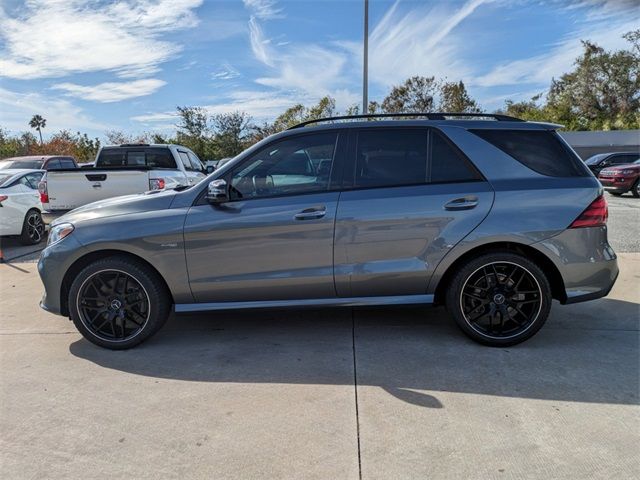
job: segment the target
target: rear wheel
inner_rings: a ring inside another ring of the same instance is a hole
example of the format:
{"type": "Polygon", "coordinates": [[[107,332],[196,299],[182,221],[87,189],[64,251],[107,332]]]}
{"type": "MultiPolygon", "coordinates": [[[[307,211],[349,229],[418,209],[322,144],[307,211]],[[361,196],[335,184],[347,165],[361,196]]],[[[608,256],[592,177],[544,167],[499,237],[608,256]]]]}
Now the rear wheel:
{"type": "Polygon", "coordinates": [[[23,245],[31,245],[38,244],[44,237],[45,227],[40,212],[36,208],[28,211],[23,222],[22,233],[21,231],[20,240],[23,245]]]}
{"type": "Polygon", "coordinates": [[[530,338],[543,326],[549,314],[552,300],[550,285],[546,277],[540,268],[524,256],[508,252],[497,252],[484,255],[468,262],[459,268],[448,288],[446,299],[447,308],[460,328],[472,339],[486,345],[500,347],[514,345],[530,338]]]}
{"type": "Polygon", "coordinates": [[[632,187],[631,190],[632,195],[636,198],[640,198],[640,178],[639,178],[632,187]]]}
{"type": "Polygon", "coordinates": [[[157,273],[143,263],[123,257],[110,257],[95,262],[84,268],[77,276],[71,286],[69,296],[69,307],[70,315],[76,327],[86,339],[99,346],[116,350],[131,348],[143,342],[157,332],[165,322],[170,312],[171,300],[164,283],[157,273]]]}

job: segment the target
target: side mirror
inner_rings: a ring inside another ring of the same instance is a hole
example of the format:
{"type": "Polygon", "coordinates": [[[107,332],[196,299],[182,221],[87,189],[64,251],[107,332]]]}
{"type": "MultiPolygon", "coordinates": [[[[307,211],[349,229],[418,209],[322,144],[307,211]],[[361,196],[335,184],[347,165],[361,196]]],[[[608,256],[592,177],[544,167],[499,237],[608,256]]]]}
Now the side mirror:
{"type": "Polygon", "coordinates": [[[226,181],[223,179],[217,179],[212,181],[208,185],[208,189],[207,193],[206,198],[208,202],[214,204],[218,204],[226,202],[229,200],[228,187],[226,181]]]}
{"type": "Polygon", "coordinates": [[[205,171],[206,169],[206,173],[208,174],[212,173],[215,169],[216,168],[212,165],[207,165],[205,171]]]}

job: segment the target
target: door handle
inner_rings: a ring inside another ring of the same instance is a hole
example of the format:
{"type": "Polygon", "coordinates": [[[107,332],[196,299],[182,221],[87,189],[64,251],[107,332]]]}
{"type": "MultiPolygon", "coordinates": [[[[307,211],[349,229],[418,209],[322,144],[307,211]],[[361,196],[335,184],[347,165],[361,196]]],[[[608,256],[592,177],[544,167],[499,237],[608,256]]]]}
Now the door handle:
{"type": "Polygon", "coordinates": [[[478,198],[473,196],[468,197],[463,197],[455,199],[450,201],[444,205],[445,210],[450,210],[454,211],[459,210],[466,210],[475,208],[478,204],[478,198]]]}
{"type": "Polygon", "coordinates": [[[326,214],[326,207],[322,206],[323,207],[313,207],[305,209],[298,213],[294,215],[294,220],[303,220],[318,219],[323,218],[326,214]]]}

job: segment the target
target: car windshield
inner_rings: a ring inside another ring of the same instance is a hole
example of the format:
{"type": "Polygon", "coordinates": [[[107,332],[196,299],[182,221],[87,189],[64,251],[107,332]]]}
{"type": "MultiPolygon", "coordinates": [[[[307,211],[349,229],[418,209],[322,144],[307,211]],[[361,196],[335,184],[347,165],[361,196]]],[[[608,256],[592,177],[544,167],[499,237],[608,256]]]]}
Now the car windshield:
{"type": "Polygon", "coordinates": [[[20,168],[23,169],[41,169],[43,164],[43,160],[14,160],[8,159],[6,160],[0,161],[0,169],[20,168]]]}
{"type": "Polygon", "coordinates": [[[0,173],[0,187],[3,187],[10,182],[7,181],[12,178],[13,174],[8,174],[0,173]]]}
{"type": "Polygon", "coordinates": [[[588,165],[595,165],[597,164],[609,154],[596,154],[587,159],[585,162],[588,165]]]}

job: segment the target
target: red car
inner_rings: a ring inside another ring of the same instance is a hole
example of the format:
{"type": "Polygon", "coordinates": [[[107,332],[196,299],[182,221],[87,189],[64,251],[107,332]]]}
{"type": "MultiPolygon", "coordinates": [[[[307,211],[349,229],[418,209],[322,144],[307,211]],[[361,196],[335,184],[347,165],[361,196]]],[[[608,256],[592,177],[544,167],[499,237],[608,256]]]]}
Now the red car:
{"type": "Polygon", "coordinates": [[[629,164],[606,168],[601,171],[598,178],[601,183],[607,191],[614,195],[621,195],[631,190],[632,195],[637,198],[640,197],[640,158],[634,162],[629,164]]]}

